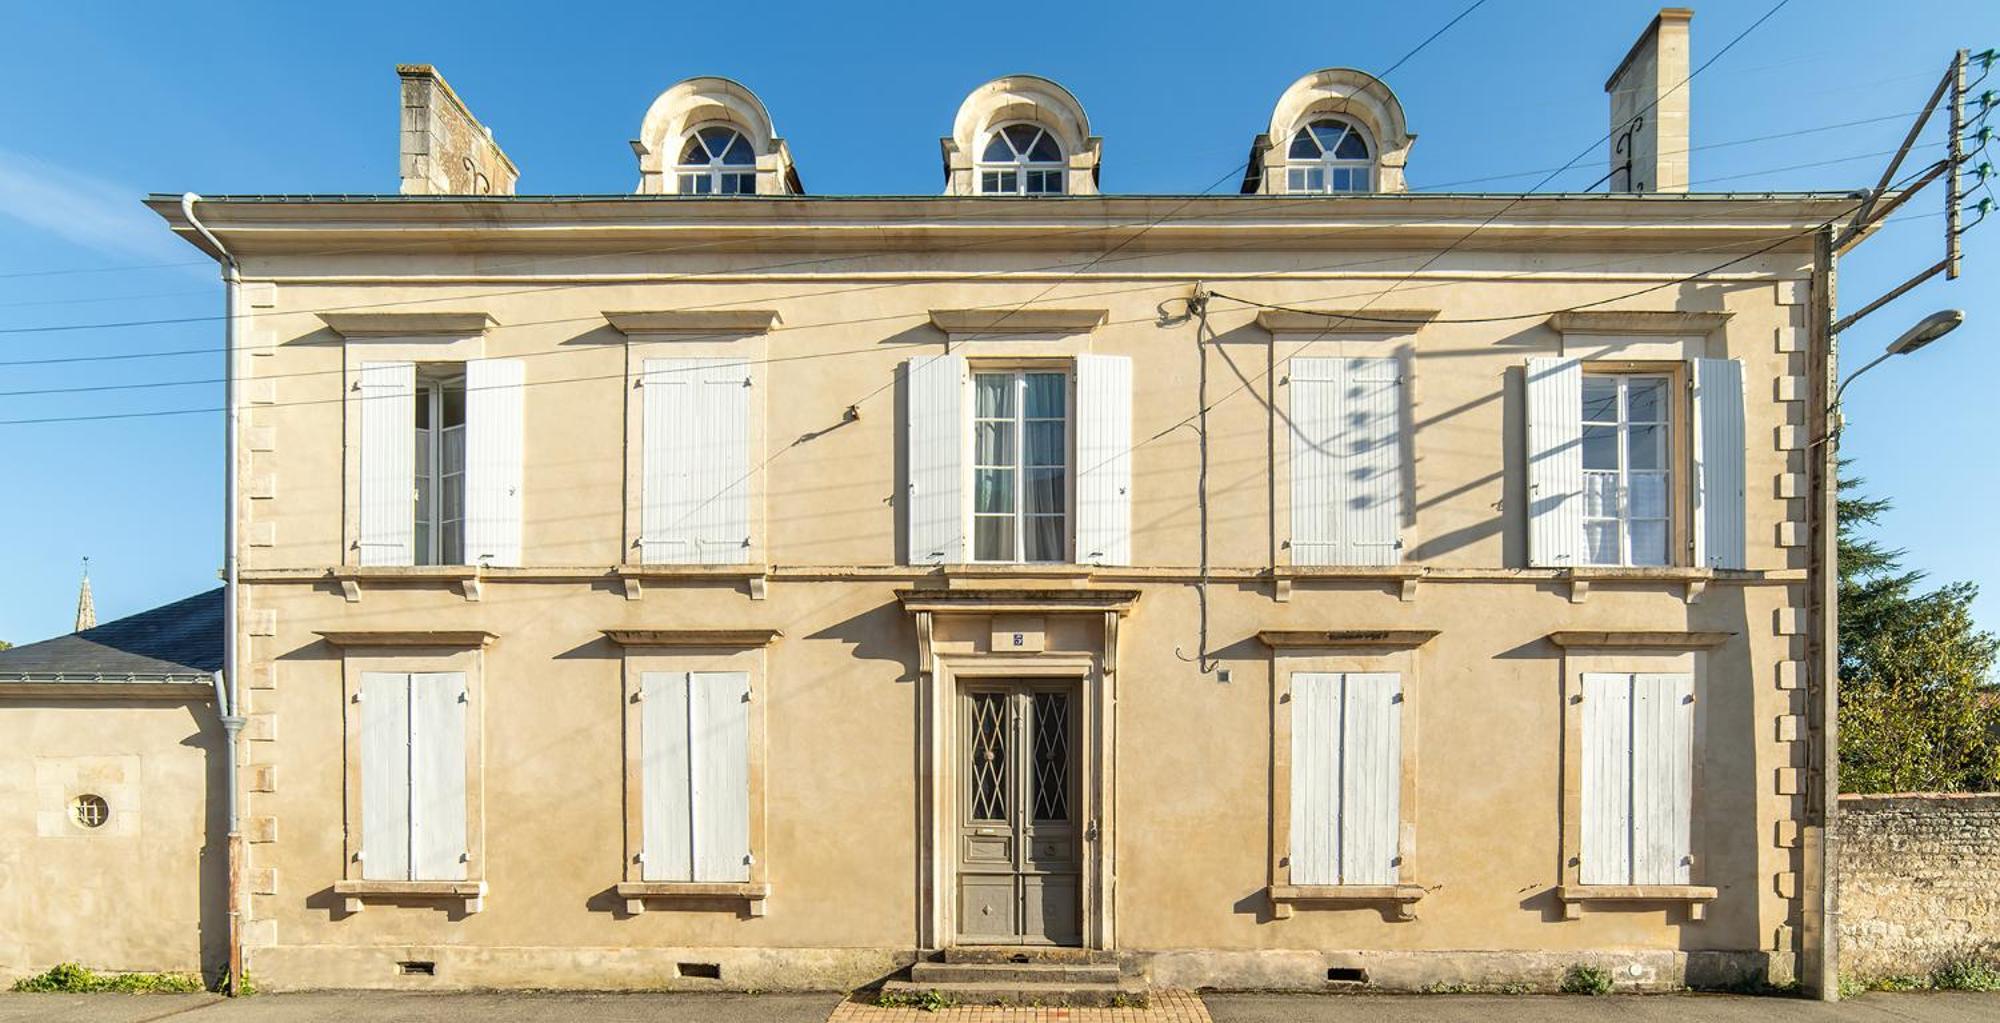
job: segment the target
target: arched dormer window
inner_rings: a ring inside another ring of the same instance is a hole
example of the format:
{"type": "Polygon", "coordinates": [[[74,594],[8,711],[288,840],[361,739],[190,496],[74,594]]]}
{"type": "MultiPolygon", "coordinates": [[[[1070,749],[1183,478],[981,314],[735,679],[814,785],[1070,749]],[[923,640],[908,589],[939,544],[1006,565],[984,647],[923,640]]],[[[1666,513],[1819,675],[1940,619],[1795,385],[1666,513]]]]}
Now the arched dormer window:
{"type": "Polygon", "coordinates": [[[1286,192],[1300,194],[1363,193],[1373,191],[1375,174],[1372,149],[1361,129],[1351,122],[1337,118],[1318,118],[1298,128],[1290,140],[1287,153],[1286,192]]]}
{"type": "Polygon", "coordinates": [[[730,125],[708,125],[687,136],[675,169],[678,193],[685,195],[727,195],[754,194],[756,190],[756,157],[752,146],[742,133],[730,125]]]}
{"type": "Polygon", "coordinates": [[[1006,125],[991,132],[978,160],[979,192],[984,195],[1041,195],[1065,193],[1065,159],[1061,145],[1051,133],[1036,124],[1022,122],[1006,125]]]}

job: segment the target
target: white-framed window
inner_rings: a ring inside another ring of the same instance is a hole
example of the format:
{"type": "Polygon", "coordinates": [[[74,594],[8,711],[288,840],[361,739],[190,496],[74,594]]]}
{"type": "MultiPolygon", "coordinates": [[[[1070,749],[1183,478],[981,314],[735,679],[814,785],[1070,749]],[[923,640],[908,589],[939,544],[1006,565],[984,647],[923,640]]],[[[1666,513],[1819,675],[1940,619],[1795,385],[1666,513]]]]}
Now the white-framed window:
{"type": "Polygon", "coordinates": [[[1672,376],[1663,374],[1584,373],[1581,386],[1581,450],[1584,490],[1583,514],[1584,564],[1659,566],[1671,564],[1672,507],[1671,440],[1672,376]]]}
{"type": "Polygon", "coordinates": [[[521,359],[474,359],[461,362],[363,362],[355,382],[356,551],[360,565],[404,566],[446,564],[520,565],[521,561],[525,373],[521,359]]]}
{"type": "Polygon", "coordinates": [[[1295,885],[1391,885],[1399,880],[1402,771],[1402,675],[1394,672],[1295,672],[1291,674],[1291,781],[1290,880],[1295,885]]]}
{"type": "Polygon", "coordinates": [[[750,675],[743,671],[645,671],[640,677],[642,879],[648,882],[749,882],[752,862],[750,816],[750,675]]]}
{"type": "Polygon", "coordinates": [[[748,195],[756,192],[756,157],[754,148],[741,132],[729,125],[710,125],[699,129],[687,137],[675,169],[678,193],[685,195],[748,195]]]}
{"type": "Polygon", "coordinates": [[[467,780],[468,706],[467,676],[462,672],[363,672],[355,702],[359,710],[360,748],[361,877],[368,880],[409,881],[465,880],[470,870],[467,780]]]}
{"type": "Polygon", "coordinates": [[[414,452],[414,547],[416,565],[464,564],[466,421],[465,377],[461,374],[442,378],[419,378],[415,403],[414,452]]]}
{"type": "Polygon", "coordinates": [[[1003,126],[992,130],[981,152],[977,167],[980,195],[1042,195],[1063,194],[1066,190],[1066,162],[1062,147],[1052,134],[1040,126],[1023,122],[1003,126]]]}
{"type": "Polygon", "coordinates": [[[974,371],[973,376],[972,530],[974,562],[1061,562],[1069,560],[1071,479],[1070,376],[1067,372],[1050,370],[974,371]]]}
{"type": "Polygon", "coordinates": [[[1585,672],[1582,677],[1579,881],[1586,885],[1685,885],[1691,882],[1695,692],[1692,673],[1613,673],[1585,672]]]}
{"type": "Polygon", "coordinates": [[[1373,190],[1374,168],[1371,145],[1359,126],[1339,118],[1318,118],[1299,128],[1292,137],[1287,150],[1286,192],[1297,194],[1365,193],[1373,190]]]}

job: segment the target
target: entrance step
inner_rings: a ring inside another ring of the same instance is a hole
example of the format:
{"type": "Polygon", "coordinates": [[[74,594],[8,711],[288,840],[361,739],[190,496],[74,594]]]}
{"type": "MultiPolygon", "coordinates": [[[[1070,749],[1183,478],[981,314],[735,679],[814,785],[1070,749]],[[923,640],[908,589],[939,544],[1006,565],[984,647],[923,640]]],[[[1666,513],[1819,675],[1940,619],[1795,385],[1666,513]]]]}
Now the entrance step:
{"type": "Polygon", "coordinates": [[[988,1005],[1069,1007],[1148,1006],[1148,994],[1146,984],[1137,977],[1119,977],[1115,983],[954,982],[924,983],[896,980],[886,981],[882,987],[883,1000],[904,999],[914,1003],[928,995],[941,998],[953,1005],[988,1005]]]}
{"type": "Polygon", "coordinates": [[[985,983],[990,984],[1033,983],[1091,984],[1116,984],[1122,975],[1116,963],[952,963],[918,962],[910,968],[910,980],[917,984],[985,983]]]}
{"type": "Polygon", "coordinates": [[[1093,1007],[1114,1006],[1142,1007],[1148,1004],[1148,988],[1144,977],[1124,971],[1112,952],[1071,948],[975,947],[949,947],[932,960],[913,963],[906,980],[887,981],[881,991],[886,998],[916,1001],[931,996],[954,1004],[1093,1007]]]}
{"type": "Polygon", "coordinates": [[[1070,965],[1117,964],[1116,953],[1104,950],[1054,946],[975,946],[950,946],[942,951],[942,962],[949,964],[1061,964],[1070,965]]]}

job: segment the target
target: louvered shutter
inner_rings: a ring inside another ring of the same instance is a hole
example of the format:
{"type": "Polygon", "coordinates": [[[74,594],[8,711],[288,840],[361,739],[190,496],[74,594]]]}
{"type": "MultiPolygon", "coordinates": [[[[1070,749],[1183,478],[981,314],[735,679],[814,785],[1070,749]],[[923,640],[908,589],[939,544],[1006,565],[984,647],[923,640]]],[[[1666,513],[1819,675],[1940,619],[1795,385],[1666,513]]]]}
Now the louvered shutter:
{"type": "Polygon", "coordinates": [[[521,360],[483,359],[466,362],[466,440],[464,547],[466,563],[499,566],[521,565],[524,428],[524,369],[521,360]]]}
{"type": "Polygon", "coordinates": [[[1323,565],[1339,563],[1339,539],[1335,493],[1341,460],[1339,449],[1340,421],[1341,360],[1330,358],[1293,358],[1289,373],[1291,437],[1291,560],[1294,565],[1323,565]]]}
{"type": "Polygon", "coordinates": [[[1583,677],[1581,756],[1580,882],[1584,884],[1619,885],[1630,883],[1631,871],[1631,776],[1631,675],[1587,672],[1583,677]]]}
{"type": "Polygon", "coordinates": [[[747,363],[733,359],[647,359],[642,379],[644,409],[642,470],[641,560],[648,563],[713,564],[746,563],[750,556],[748,453],[750,418],[749,372],[747,363]]]}
{"type": "Polygon", "coordinates": [[[1297,885],[1330,885],[1339,883],[1336,832],[1340,801],[1338,712],[1341,695],[1341,675],[1333,673],[1294,672],[1290,678],[1291,700],[1291,797],[1290,880],[1297,885]]]}
{"type": "Polygon", "coordinates": [[[467,700],[465,677],[461,672],[411,674],[409,688],[411,751],[410,755],[411,841],[412,878],[418,880],[465,880],[468,871],[466,761],[467,700]]]}
{"type": "Polygon", "coordinates": [[[694,880],[702,882],[740,882],[749,880],[748,717],[748,674],[741,672],[694,672],[689,675],[689,733],[691,790],[694,809],[693,858],[694,880]]]}
{"type": "Polygon", "coordinates": [[[1339,519],[1338,563],[1349,565],[1388,565],[1400,562],[1400,501],[1402,477],[1401,417],[1403,392],[1399,361],[1392,357],[1343,359],[1341,434],[1336,444],[1342,470],[1335,474],[1334,506],[1339,519]]]}
{"type": "Polygon", "coordinates": [[[359,562],[363,565],[409,566],[414,564],[415,514],[415,366],[407,362],[364,362],[358,376],[360,435],[359,470],[359,562]]]}
{"type": "Polygon", "coordinates": [[[642,674],[641,725],[641,784],[643,841],[642,876],[645,881],[692,881],[692,822],[690,796],[688,675],[681,672],[647,672],[642,674]]]}
{"type": "Polygon", "coordinates": [[[1742,366],[1738,359],[1692,359],[1695,474],[1694,487],[1695,565],[1733,570],[1746,567],[1746,478],[1745,393],[1742,366]]]}
{"type": "Polygon", "coordinates": [[[361,874],[367,880],[408,880],[410,876],[410,740],[409,677],[406,673],[362,672],[359,691],[361,803],[361,874]]]}
{"type": "Polygon", "coordinates": [[[1394,673],[1349,673],[1344,676],[1341,748],[1342,771],[1340,807],[1341,883],[1367,885],[1392,884],[1398,879],[1401,777],[1401,677],[1394,673]]]}
{"type": "Polygon", "coordinates": [[[1132,409],[1132,359],[1123,356],[1081,355],[1076,361],[1077,387],[1076,488],[1077,499],[1076,560],[1080,563],[1107,565],[1130,565],[1132,409]]]}
{"type": "Polygon", "coordinates": [[[1689,884],[1692,782],[1693,692],[1691,674],[1640,674],[1633,677],[1632,714],[1632,879],[1633,884],[1689,884]]]}
{"type": "Polygon", "coordinates": [[[1581,444],[1582,384],[1581,363],[1575,359],[1540,357],[1529,359],[1526,367],[1529,562],[1536,567],[1574,567],[1581,564],[1583,497],[1583,480],[1581,444]]]}
{"type": "Polygon", "coordinates": [[[967,427],[965,403],[967,364],[963,356],[943,354],[913,358],[905,362],[908,418],[905,441],[908,472],[907,491],[907,561],[912,564],[960,563],[966,560],[965,452],[967,427]]]}

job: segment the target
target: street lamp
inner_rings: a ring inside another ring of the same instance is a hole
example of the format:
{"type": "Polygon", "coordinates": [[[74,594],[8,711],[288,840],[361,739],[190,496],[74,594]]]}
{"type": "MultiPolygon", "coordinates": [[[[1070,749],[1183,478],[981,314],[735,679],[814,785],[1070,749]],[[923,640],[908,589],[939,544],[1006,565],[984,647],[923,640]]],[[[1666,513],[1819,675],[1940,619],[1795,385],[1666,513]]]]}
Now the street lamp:
{"type": "Polygon", "coordinates": [[[1848,386],[1870,369],[1894,356],[1910,354],[1930,344],[1959,327],[1964,321],[1963,310],[1947,309],[1932,314],[1922,319],[1890,343],[1881,354],[1858,369],[1840,384],[1829,407],[1829,412],[1832,419],[1830,435],[1836,437],[1844,424],[1844,418],[1839,410],[1841,397],[1848,386]]]}

